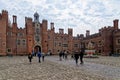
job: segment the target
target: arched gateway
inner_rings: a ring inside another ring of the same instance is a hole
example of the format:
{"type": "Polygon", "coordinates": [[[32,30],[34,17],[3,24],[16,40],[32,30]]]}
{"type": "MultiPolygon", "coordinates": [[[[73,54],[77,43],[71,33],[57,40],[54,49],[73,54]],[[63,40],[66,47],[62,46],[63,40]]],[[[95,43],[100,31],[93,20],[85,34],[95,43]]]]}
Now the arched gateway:
{"type": "Polygon", "coordinates": [[[38,45],[37,44],[34,48],[34,50],[35,56],[39,50],[40,53],[41,51],[41,47],[38,45]]]}

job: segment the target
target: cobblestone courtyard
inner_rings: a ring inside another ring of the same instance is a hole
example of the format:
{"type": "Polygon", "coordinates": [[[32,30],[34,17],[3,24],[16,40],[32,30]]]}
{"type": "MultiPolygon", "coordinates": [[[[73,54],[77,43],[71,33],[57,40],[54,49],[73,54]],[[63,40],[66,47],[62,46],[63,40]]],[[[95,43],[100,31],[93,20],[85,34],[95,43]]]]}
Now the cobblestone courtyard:
{"type": "Polygon", "coordinates": [[[34,57],[31,65],[28,61],[28,60],[27,56],[14,56],[12,57],[0,57],[0,80],[120,80],[120,57],[102,57],[94,59],[85,58],[84,61],[85,61],[84,65],[82,65],[76,66],[74,60],[69,57],[69,58],[70,59],[66,60],[59,61],[59,57],[57,56],[49,56],[45,57],[45,61],[40,63],[38,63],[38,61],[37,57],[34,57]]]}

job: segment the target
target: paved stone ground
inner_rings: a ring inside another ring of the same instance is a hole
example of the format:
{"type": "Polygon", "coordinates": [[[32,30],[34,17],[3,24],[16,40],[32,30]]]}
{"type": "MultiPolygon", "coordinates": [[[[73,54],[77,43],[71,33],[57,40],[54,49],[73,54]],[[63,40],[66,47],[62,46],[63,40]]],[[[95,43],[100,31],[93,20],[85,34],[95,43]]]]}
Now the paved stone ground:
{"type": "MultiPolygon", "coordinates": [[[[101,63],[98,64],[98,63],[94,61],[97,61],[97,59],[92,61],[92,60],[87,59],[85,60],[85,64],[83,65],[76,66],[74,60],[70,59],[61,61],[59,61],[59,57],[55,56],[53,56],[45,57],[45,62],[38,63],[38,61],[37,57],[34,57],[31,65],[30,62],[29,64],[27,57],[28,56],[16,56],[12,57],[0,57],[0,80],[119,80],[119,75],[116,74],[120,74],[119,70],[120,70],[119,66],[115,67],[117,66],[104,65],[101,63]],[[100,74],[104,74],[100,72],[103,71],[107,73],[109,73],[107,76],[106,74],[102,75],[100,74]],[[116,77],[109,77],[114,75],[108,75],[110,74],[113,74],[114,72],[115,76],[116,77]],[[110,71],[107,71],[106,67],[110,68],[110,71]],[[117,71],[113,71],[114,68],[117,71]],[[99,71],[99,67],[100,69],[102,71],[99,71]],[[109,72],[112,71],[112,73],[109,72]],[[103,66],[102,68],[100,67],[103,66]],[[88,60],[88,63],[87,61],[88,60]]],[[[109,60],[108,62],[110,63],[109,60]]]]}
{"type": "MultiPolygon", "coordinates": [[[[107,78],[114,80],[120,80],[120,66],[119,68],[120,64],[120,57],[101,57],[101,56],[98,58],[84,58],[84,62],[86,62],[82,65],[79,64],[79,66],[77,66],[80,70],[88,71],[97,75],[106,77],[107,78]]],[[[46,59],[53,61],[54,62],[60,63],[58,64],[68,65],[74,67],[76,66],[75,63],[75,61],[74,60],[69,58],[68,60],[64,60],[64,59],[61,61],[59,61],[59,57],[55,56],[57,57],[50,57],[46,59]]]]}

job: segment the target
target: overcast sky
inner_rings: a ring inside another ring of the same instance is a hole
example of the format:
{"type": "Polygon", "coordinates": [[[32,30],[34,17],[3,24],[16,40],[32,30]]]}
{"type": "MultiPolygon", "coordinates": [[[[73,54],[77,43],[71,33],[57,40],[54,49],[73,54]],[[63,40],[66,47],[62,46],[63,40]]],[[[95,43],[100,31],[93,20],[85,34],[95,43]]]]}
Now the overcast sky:
{"type": "Polygon", "coordinates": [[[8,11],[9,13],[9,17],[12,24],[12,15],[16,15],[17,17],[18,27],[24,27],[25,23],[25,16],[28,17],[34,18],[33,16],[35,12],[39,12],[38,13],[40,17],[40,22],[44,19],[48,20],[48,27],[50,26],[50,22],[54,22],[55,26],[55,31],[58,32],[58,29],[61,28],[65,29],[65,31],[63,32],[67,33],[67,29],[69,28],[73,28],[73,35],[75,36],[78,34],[85,34],[86,30],[90,30],[90,34],[92,34],[97,33],[99,29],[105,26],[113,26],[113,20],[116,19],[120,19],[120,0],[0,0],[0,9],[1,11],[4,9],[8,11]]]}

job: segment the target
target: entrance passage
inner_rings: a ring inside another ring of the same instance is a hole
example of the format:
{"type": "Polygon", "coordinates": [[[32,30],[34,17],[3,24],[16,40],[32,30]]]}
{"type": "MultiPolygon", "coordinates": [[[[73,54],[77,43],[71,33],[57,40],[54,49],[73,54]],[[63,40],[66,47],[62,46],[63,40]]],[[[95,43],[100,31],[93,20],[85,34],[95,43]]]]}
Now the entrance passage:
{"type": "Polygon", "coordinates": [[[37,45],[37,46],[34,47],[34,52],[36,57],[37,52],[41,52],[41,47],[37,45]]]}

